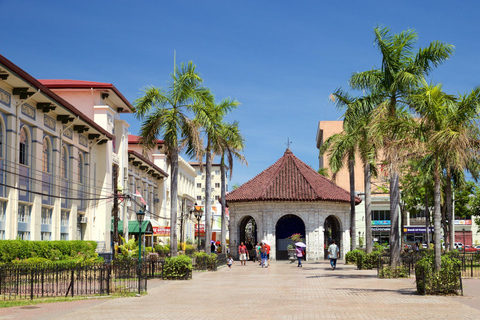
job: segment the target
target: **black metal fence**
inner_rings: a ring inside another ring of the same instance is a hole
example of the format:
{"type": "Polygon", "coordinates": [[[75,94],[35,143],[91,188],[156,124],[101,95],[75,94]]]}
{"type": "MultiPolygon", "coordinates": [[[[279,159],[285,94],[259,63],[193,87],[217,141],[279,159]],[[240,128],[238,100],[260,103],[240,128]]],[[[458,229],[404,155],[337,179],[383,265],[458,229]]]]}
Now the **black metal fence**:
{"type": "MultiPolygon", "coordinates": [[[[102,295],[108,295],[116,293],[135,292],[147,292],[147,280],[153,278],[165,279],[163,271],[165,259],[142,260],[140,270],[137,259],[124,259],[122,260],[114,260],[110,263],[91,265],[78,265],[74,267],[61,266],[57,264],[20,265],[0,265],[0,299],[6,300],[27,299],[33,299],[55,297],[102,295]]],[[[216,262],[208,264],[204,261],[204,270],[217,271],[217,266],[226,265],[226,254],[218,254],[216,262]]],[[[192,279],[192,272],[189,272],[181,279],[192,279]]]]}
{"type": "Polygon", "coordinates": [[[147,291],[147,278],[162,278],[163,260],[142,262],[140,273],[137,261],[132,260],[131,262],[115,262],[111,264],[93,265],[81,265],[71,268],[50,264],[24,266],[6,265],[0,266],[0,299],[7,300],[57,297],[99,295],[109,295],[114,293],[137,292],[147,291]]]}
{"type": "Polygon", "coordinates": [[[480,252],[472,253],[467,252],[465,253],[460,253],[458,257],[457,258],[461,260],[461,269],[462,277],[469,277],[476,278],[480,277],[480,252]]]}

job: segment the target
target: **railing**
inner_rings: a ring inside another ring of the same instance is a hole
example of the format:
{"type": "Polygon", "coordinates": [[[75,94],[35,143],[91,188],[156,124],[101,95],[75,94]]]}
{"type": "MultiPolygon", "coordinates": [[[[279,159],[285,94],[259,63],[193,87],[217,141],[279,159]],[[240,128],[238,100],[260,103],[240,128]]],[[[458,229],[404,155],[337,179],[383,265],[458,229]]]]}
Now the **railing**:
{"type": "Polygon", "coordinates": [[[461,261],[461,269],[462,277],[480,277],[480,252],[472,253],[466,252],[464,253],[460,253],[458,257],[461,261]]]}
{"type": "Polygon", "coordinates": [[[129,262],[115,262],[111,264],[94,265],[88,266],[82,265],[71,268],[50,264],[24,266],[6,265],[0,266],[0,299],[7,300],[42,298],[68,296],[109,295],[113,293],[147,291],[147,278],[156,277],[161,278],[163,261],[150,261],[142,262],[140,274],[137,262],[133,260],[129,262]]]}

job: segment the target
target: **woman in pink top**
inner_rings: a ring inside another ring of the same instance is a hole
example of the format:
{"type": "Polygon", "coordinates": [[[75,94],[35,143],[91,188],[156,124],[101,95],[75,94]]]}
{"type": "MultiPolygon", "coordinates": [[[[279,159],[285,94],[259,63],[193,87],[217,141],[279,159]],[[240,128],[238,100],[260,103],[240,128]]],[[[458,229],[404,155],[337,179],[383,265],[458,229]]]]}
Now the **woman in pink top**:
{"type": "Polygon", "coordinates": [[[301,247],[297,246],[295,250],[296,255],[298,260],[298,264],[297,267],[302,267],[301,259],[303,256],[303,249],[301,247]]]}

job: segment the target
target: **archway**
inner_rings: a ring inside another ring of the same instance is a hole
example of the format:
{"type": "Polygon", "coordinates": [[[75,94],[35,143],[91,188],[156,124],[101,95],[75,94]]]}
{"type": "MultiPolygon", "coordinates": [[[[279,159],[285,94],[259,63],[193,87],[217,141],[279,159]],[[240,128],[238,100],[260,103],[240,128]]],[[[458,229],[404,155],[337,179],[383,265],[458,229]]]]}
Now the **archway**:
{"type": "Polygon", "coordinates": [[[288,260],[288,255],[287,246],[293,242],[289,239],[286,239],[296,233],[300,233],[304,242],[305,240],[305,225],[302,219],[295,215],[290,215],[283,216],[279,219],[276,225],[276,260],[288,260]]]}
{"type": "MultiPolygon", "coordinates": [[[[324,226],[324,259],[328,259],[328,247],[333,239],[336,243],[339,248],[341,248],[341,242],[340,224],[338,219],[334,216],[328,216],[325,221],[324,226]]],[[[340,252],[340,256],[344,253],[340,252]]]]}
{"type": "Polygon", "coordinates": [[[257,242],[257,226],[256,222],[254,218],[250,216],[245,216],[241,221],[239,227],[240,227],[239,234],[239,238],[238,245],[242,242],[246,245],[249,251],[249,255],[252,260],[255,255],[254,247],[257,242]]]}

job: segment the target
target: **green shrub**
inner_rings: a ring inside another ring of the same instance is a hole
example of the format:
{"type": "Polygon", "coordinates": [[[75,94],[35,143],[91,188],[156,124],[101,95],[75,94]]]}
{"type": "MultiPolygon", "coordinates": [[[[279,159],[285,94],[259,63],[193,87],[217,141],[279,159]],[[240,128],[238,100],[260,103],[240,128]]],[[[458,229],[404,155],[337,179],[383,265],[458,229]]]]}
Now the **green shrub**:
{"type": "Polygon", "coordinates": [[[190,255],[190,256],[195,254],[196,250],[196,247],[192,245],[187,243],[185,247],[185,253],[186,255],[190,255]]]}
{"type": "Polygon", "coordinates": [[[379,278],[408,278],[408,270],[406,266],[400,266],[392,268],[393,267],[388,266],[379,270],[379,278]]]}
{"type": "Polygon", "coordinates": [[[216,271],[217,269],[217,256],[216,254],[212,254],[208,255],[208,254],[203,252],[199,252],[194,254],[195,260],[195,269],[198,270],[207,270],[216,271]]]}
{"type": "Polygon", "coordinates": [[[192,269],[192,262],[189,257],[185,255],[175,257],[167,258],[163,266],[163,279],[187,279],[191,275],[192,269]]]}
{"type": "Polygon", "coordinates": [[[163,246],[159,244],[154,247],[156,252],[158,253],[160,257],[168,257],[170,253],[170,245],[168,244],[164,246],[163,246]]]}
{"type": "Polygon", "coordinates": [[[416,263],[415,268],[416,281],[417,289],[417,293],[422,294],[456,294],[460,287],[460,274],[461,262],[455,257],[455,253],[443,255],[441,258],[441,270],[438,272],[435,271],[435,261],[434,255],[427,255],[416,263]]]}
{"type": "Polygon", "coordinates": [[[97,245],[94,241],[36,241],[14,240],[0,240],[0,262],[4,262],[7,263],[17,259],[17,258],[21,260],[32,258],[43,258],[51,260],[59,260],[66,259],[69,257],[74,257],[79,254],[83,254],[89,258],[95,258],[96,256],[95,250],[97,245]]]}
{"type": "Polygon", "coordinates": [[[363,250],[358,250],[358,249],[356,250],[347,252],[345,256],[346,264],[356,264],[357,258],[358,251],[362,251],[363,253],[363,250]]]}

